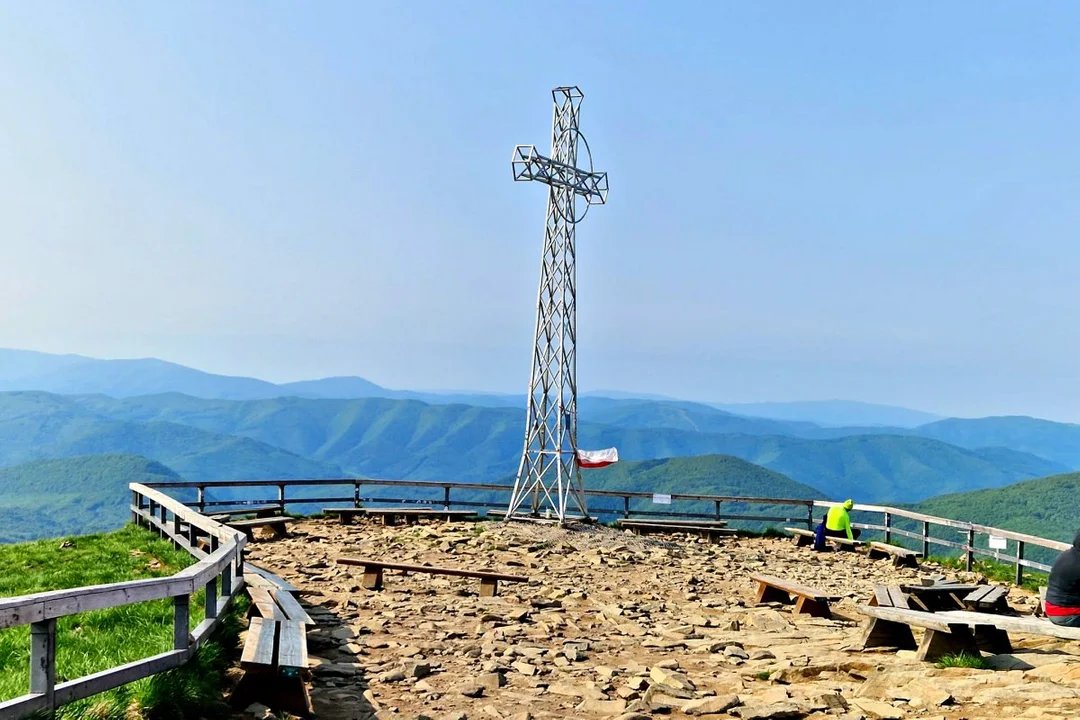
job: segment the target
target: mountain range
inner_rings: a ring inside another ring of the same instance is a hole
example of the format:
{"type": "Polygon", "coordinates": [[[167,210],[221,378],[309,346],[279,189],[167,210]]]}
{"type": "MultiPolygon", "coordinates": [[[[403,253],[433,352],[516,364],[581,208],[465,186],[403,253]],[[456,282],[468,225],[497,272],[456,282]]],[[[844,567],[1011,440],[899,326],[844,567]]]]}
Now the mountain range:
{"type": "MultiPolygon", "coordinates": [[[[0,469],[47,459],[107,454],[140,457],[189,480],[218,479],[365,477],[498,482],[516,472],[524,435],[524,409],[513,395],[429,394],[387,390],[360,378],[335,378],[278,385],[255,379],[215,375],[158,360],[105,360],[0,349],[0,409],[0,469]],[[317,397],[321,393],[344,395],[336,398],[317,397]]],[[[834,401],[743,406],[744,415],[710,404],[661,398],[611,397],[583,394],[579,403],[579,445],[584,448],[617,447],[623,461],[612,470],[586,472],[586,483],[608,482],[631,462],[724,455],[774,472],[777,487],[792,481],[823,497],[878,503],[917,503],[938,495],[1004,487],[1031,479],[1080,470],[1080,426],[1024,417],[922,420],[935,417],[907,409],[834,401]]],[[[677,473],[680,482],[703,484],[702,492],[719,492],[675,462],[648,473],[638,465],[628,479],[648,490],[670,485],[662,473],[677,473]]]]}

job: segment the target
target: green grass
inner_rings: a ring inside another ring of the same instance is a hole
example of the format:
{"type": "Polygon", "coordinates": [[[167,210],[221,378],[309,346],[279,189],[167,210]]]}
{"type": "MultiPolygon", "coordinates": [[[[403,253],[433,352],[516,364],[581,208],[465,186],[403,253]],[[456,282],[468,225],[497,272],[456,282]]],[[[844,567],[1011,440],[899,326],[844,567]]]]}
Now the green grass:
{"type": "MultiPolygon", "coordinates": [[[[981,560],[977,559],[973,562],[972,571],[982,574],[990,581],[1013,584],[1015,578],[1015,566],[992,560],[981,560]]],[[[1021,587],[1037,592],[1039,587],[1047,584],[1047,574],[1036,570],[1025,568],[1021,587]]],[[[966,571],[966,562],[964,556],[930,556],[929,561],[939,564],[941,567],[956,571],[966,571]]]]}
{"type": "Polygon", "coordinates": [[[979,655],[972,655],[962,652],[960,654],[952,655],[946,655],[940,658],[934,666],[940,669],[951,667],[958,668],[987,669],[992,669],[990,665],[979,655]]]}
{"type": "MultiPolygon", "coordinates": [[[[38,541],[0,547],[0,598],[66,588],[172,575],[195,561],[184,551],[131,524],[118,532],[38,541]]],[[[62,718],[130,719],[140,717],[168,720],[224,715],[221,703],[222,674],[228,666],[230,652],[236,649],[239,605],[223,621],[214,641],[205,645],[188,665],[64,707],[57,715],[62,718]]],[[[166,599],[95,611],[59,619],[57,625],[57,680],[62,682],[171,650],[173,633],[172,601],[166,599]]],[[[0,701],[20,696],[29,690],[29,627],[23,626],[0,630],[0,701]]],[[[191,599],[191,628],[203,620],[203,591],[191,599]]]]}

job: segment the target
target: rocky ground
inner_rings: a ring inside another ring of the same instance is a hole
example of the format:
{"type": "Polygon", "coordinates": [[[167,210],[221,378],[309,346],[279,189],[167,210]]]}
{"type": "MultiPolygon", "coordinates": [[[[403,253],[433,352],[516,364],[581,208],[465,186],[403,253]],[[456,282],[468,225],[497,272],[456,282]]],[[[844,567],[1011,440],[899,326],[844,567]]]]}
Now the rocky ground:
{"type": "MultiPolygon", "coordinates": [[[[697,539],[645,539],[600,527],[577,532],[527,524],[439,523],[390,528],[362,521],[349,527],[330,520],[306,520],[290,525],[290,538],[250,543],[250,559],[295,584],[318,627],[308,631],[315,716],[329,720],[368,718],[496,719],[501,718],[643,718],[663,715],[762,720],[769,718],[980,718],[1080,718],[1080,650],[1075,643],[1014,637],[1015,653],[986,657],[996,669],[937,668],[906,653],[861,651],[858,605],[869,600],[874,583],[896,583],[943,572],[939,568],[903,569],[853,553],[815,553],[785,540],[732,538],[713,545],[697,539]],[[386,572],[384,591],[372,592],[361,588],[362,568],[335,564],[340,556],[371,557],[407,563],[494,570],[529,577],[528,583],[500,585],[499,597],[482,598],[476,579],[386,572]],[[755,606],[752,574],[762,571],[843,595],[831,621],[792,615],[787,606],[755,606]]],[[[1034,607],[1035,597],[1013,588],[1009,604],[1025,613],[1034,607]]]]}

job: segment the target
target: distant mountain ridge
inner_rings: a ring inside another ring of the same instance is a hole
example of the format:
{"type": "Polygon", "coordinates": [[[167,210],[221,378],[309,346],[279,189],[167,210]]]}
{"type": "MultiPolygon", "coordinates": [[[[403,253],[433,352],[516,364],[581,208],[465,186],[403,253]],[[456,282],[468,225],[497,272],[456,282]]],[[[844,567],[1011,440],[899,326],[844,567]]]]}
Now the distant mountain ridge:
{"type": "Polygon", "coordinates": [[[902,407],[844,400],[825,400],[819,401],[743,403],[737,404],[711,403],[715,407],[739,415],[791,421],[809,422],[828,427],[913,428],[944,419],[938,415],[902,407]]]}

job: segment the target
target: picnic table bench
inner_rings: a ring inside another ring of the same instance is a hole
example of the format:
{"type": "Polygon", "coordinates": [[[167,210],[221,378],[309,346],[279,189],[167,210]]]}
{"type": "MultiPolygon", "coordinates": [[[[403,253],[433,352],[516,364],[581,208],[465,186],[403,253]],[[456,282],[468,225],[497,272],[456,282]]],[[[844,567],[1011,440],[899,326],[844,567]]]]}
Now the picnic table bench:
{"type": "Polygon", "coordinates": [[[891,558],[894,566],[899,567],[905,567],[918,568],[918,558],[922,555],[919,552],[912,550],[880,542],[870,542],[868,555],[872,559],[882,559],[891,558]]]}
{"type": "Polygon", "coordinates": [[[756,603],[777,602],[788,604],[792,602],[792,596],[798,597],[792,614],[805,614],[814,617],[831,618],[830,602],[839,600],[840,596],[772,576],[766,575],[752,575],[751,579],[758,583],[756,598],[756,603]]]}
{"type": "Polygon", "coordinates": [[[620,528],[627,529],[638,535],[647,535],[654,532],[663,533],[682,533],[693,534],[708,538],[709,542],[715,542],[722,537],[738,534],[736,530],[708,525],[694,525],[682,523],[654,522],[639,521],[627,522],[618,519],[615,524],[620,528]]]}
{"type": "MultiPolygon", "coordinates": [[[[815,537],[815,532],[801,528],[785,527],[784,530],[793,535],[797,547],[808,546],[813,545],[815,537]]],[[[846,538],[830,537],[826,537],[826,542],[834,544],[841,550],[855,550],[867,543],[857,540],[850,540],[846,538]]]]}
{"type": "Polygon", "coordinates": [[[965,609],[974,611],[997,612],[1007,612],[1009,608],[1007,601],[1008,590],[1005,586],[985,585],[969,593],[962,598],[965,609]]]}
{"type": "MultiPolygon", "coordinates": [[[[294,587],[283,581],[279,583],[270,579],[278,576],[263,571],[244,576],[259,579],[246,588],[252,601],[249,610],[249,625],[239,665],[244,673],[229,700],[235,708],[245,708],[258,701],[274,710],[280,710],[308,718],[314,713],[305,682],[308,671],[308,657],[306,627],[316,624],[293,595],[294,587]]],[[[247,564],[248,571],[254,566],[247,564]]]]}
{"type": "Polygon", "coordinates": [[[272,517],[281,514],[281,507],[278,505],[264,505],[262,506],[252,506],[227,510],[220,510],[209,516],[210,518],[220,522],[226,523],[236,516],[253,515],[257,518],[272,517]]]}
{"type": "Polygon", "coordinates": [[[1011,652],[1012,646],[1008,633],[1012,632],[1071,640],[1080,640],[1080,628],[1063,627],[1055,625],[1048,620],[1026,617],[1001,616],[969,611],[949,611],[933,613],[894,607],[861,606],[858,611],[869,618],[864,630],[862,642],[864,648],[881,647],[895,647],[899,649],[918,649],[918,660],[934,661],[945,655],[964,653],[979,655],[982,650],[995,654],[1011,652]],[[920,644],[916,645],[911,627],[919,627],[926,631],[920,644]]]}
{"type": "Polygon", "coordinates": [[[874,586],[874,593],[869,602],[869,606],[882,607],[895,607],[905,609],[909,609],[910,605],[908,597],[899,586],[888,586],[879,584],[874,586]]]}
{"type": "Polygon", "coordinates": [[[498,582],[528,582],[528,577],[486,571],[418,565],[413,565],[390,562],[368,558],[357,558],[339,557],[337,563],[343,565],[360,566],[364,568],[363,587],[369,590],[381,590],[383,586],[383,570],[398,570],[407,573],[422,573],[477,578],[481,580],[480,597],[492,597],[498,595],[498,582]]]}
{"type": "Polygon", "coordinates": [[[267,527],[273,531],[275,537],[283,537],[287,535],[287,523],[295,522],[295,519],[287,516],[273,516],[275,517],[258,518],[239,520],[231,520],[224,523],[228,527],[239,530],[245,533],[249,541],[254,539],[253,530],[258,527],[267,527]]]}
{"type": "Polygon", "coordinates": [[[661,523],[671,525],[679,525],[704,526],[722,528],[727,527],[727,522],[723,520],[717,520],[699,519],[689,520],[661,517],[626,517],[616,521],[624,525],[640,524],[661,523]]]}
{"type": "Polygon", "coordinates": [[[962,610],[968,608],[962,599],[971,593],[986,587],[985,585],[941,582],[931,585],[901,584],[900,588],[908,595],[912,603],[924,611],[933,612],[951,610],[962,610]]]}
{"type": "MultiPolygon", "coordinates": [[[[477,517],[477,512],[470,510],[458,510],[442,509],[431,507],[417,507],[370,508],[360,508],[360,512],[369,517],[381,517],[384,525],[392,526],[396,524],[399,517],[404,519],[407,524],[416,524],[420,517],[432,517],[441,518],[447,521],[454,519],[468,519],[477,517]]],[[[323,510],[328,514],[339,514],[343,524],[347,524],[353,514],[352,509],[335,509],[323,510]]]]}

